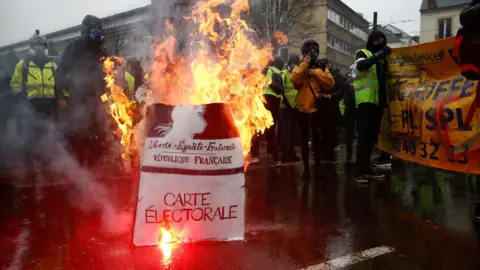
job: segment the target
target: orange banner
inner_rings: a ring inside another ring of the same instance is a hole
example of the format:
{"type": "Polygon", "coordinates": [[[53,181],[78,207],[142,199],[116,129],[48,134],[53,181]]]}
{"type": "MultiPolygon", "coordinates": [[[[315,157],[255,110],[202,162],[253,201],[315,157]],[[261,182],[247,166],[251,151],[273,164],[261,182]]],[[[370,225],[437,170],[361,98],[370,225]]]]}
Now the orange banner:
{"type": "Polygon", "coordinates": [[[478,83],[464,78],[460,73],[458,66],[451,57],[455,38],[451,38],[410,47],[394,49],[389,58],[389,68],[390,76],[388,92],[389,107],[383,118],[378,144],[379,148],[392,154],[402,159],[441,169],[469,173],[480,174],[480,107],[480,97],[476,98],[478,83]]]}

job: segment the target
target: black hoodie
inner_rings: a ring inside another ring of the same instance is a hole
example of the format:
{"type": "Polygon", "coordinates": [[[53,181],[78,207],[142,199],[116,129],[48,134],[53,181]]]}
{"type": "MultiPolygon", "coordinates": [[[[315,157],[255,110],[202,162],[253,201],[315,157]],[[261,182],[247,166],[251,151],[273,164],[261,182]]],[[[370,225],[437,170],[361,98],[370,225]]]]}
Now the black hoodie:
{"type": "Polygon", "coordinates": [[[386,107],[387,103],[386,96],[387,98],[387,73],[388,69],[387,60],[385,57],[379,57],[377,53],[381,51],[386,45],[386,43],[378,46],[374,46],[373,43],[378,37],[383,37],[387,43],[386,36],[382,32],[378,31],[374,31],[369,35],[367,43],[366,48],[375,55],[369,58],[362,52],[360,50],[356,55],[356,59],[363,58],[367,59],[357,62],[357,70],[362,71],[366,70],[377,64],[377,74],[379,85],[379,106],[386,107]]]}

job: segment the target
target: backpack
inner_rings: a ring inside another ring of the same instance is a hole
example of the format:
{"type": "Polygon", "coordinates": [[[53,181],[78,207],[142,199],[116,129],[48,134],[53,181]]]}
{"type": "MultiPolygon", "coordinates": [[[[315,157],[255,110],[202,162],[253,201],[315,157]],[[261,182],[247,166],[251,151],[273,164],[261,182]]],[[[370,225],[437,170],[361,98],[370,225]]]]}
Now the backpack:
{"type": "Polygon", "coordinates": [[[472,5],[472,4],[464,9],[460,15],[460,19],[462,26],[458,31],[455,40],[454,48],[451,52],[452,57],[458,65],[463,76],[471,81],[480,80],[480,31],[477,30],[480,26],[480,4],[472,5]]]}
{"type": "Polygon", "coordinates": [[[275,93],[279,94],[283,94],[285,90],[285,85],[284,81],[282,77],[282,73],[277,73],[272,69],[270,67],[270,69],[272,73],[272,81],[270,85],[270,87],[275,93]]]}

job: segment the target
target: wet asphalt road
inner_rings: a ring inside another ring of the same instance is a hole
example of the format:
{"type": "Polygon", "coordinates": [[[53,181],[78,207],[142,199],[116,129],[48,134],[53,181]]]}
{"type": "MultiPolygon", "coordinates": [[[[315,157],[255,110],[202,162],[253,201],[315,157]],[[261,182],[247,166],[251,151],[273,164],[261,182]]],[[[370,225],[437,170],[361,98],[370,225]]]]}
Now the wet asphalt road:
{"type": "MultiPolygon", "coordinates": [[[[386,180],[373,182],[368,185],[357,185],[353,179],[354,165],[341,163],[315,166],[315,175],[309,180],[300,180],[302,170],[300,164],[271,168],[268,160],[262,160],[260,165],[252,165],[246,173],[247,205],[245,241],[224,243],[192,244],[161,249],[157,247],[131,248],[131,233],[113,234],[103,231],[98,212],[84,213],[70,205],[73,187],[61,178],[43,186],[43,202],[35,204],[32,184],[18,181],[19,173],[1,174],[0,264],[3,269],[303,269],[334,269],[342,267],[346,269],[480,269],[480,257],[477,234],[473,221],[473,208],[480,195],[478,176],[451,173],[396,161],[386,180]]],[[[120,212],[132,213],[132,182],[129,176],[99,177],[99,182],[106,185],[120,212]]],[[[120,228],[125,221],[120,216],[117,221],[120,228]]]]}

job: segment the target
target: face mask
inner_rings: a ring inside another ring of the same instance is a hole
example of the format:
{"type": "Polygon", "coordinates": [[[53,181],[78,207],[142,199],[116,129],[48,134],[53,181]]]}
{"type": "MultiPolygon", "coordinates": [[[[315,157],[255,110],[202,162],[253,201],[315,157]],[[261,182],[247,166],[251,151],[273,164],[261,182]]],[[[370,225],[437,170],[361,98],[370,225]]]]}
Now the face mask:
{"type": "Polygon", "coordinates": [[[92,29],[91,28],[89,37],[93,40],[98,41],[102,41],[103,39],[103,37],[101,29],[95,28],[97,29],[92,29]]]}

